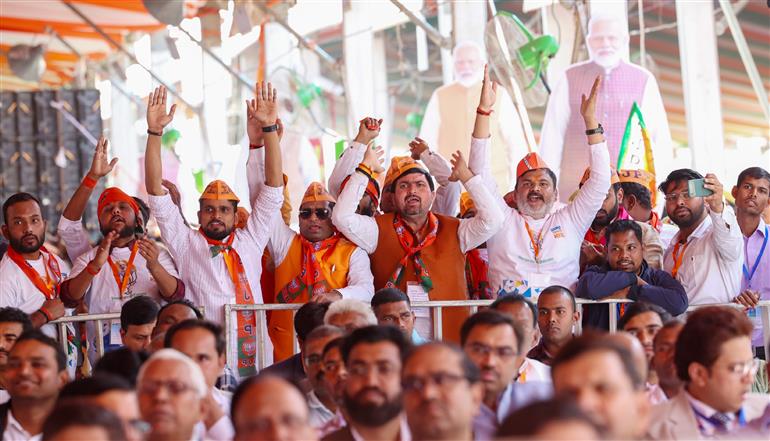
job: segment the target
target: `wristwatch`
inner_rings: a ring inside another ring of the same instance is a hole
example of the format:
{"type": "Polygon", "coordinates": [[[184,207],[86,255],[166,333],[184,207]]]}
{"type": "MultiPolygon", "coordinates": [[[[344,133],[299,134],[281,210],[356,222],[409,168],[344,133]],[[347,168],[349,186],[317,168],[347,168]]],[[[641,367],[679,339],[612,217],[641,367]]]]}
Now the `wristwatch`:
{"type": "Polygon", "coordinates": [[[584,131],[586,132],[584,133],[588,136],[596,134],[604,134],[604,130],[601,124],[599,123],[597,128],[592,129],[584,131]]]}

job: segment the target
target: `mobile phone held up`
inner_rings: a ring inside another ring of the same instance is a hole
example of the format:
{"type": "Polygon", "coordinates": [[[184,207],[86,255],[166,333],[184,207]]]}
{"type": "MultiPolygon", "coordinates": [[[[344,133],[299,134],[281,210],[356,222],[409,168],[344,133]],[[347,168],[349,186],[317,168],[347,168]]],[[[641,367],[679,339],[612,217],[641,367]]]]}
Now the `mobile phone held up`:
{"type": "Polygon", "coordinates": [[[702,178],[700,179],[692,179],[688,181],[688,192],[691,197],[704,197],[711,196],[714,192],[704,187],[704,179],[702,178]]]}

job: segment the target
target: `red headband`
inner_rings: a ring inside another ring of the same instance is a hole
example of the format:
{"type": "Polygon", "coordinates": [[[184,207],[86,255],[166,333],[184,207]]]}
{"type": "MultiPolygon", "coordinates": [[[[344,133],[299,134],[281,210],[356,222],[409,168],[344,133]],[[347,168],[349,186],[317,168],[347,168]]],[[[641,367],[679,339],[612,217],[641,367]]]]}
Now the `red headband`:
{"type": "Polygon", "coordinates": [[[103,208],[107,205],[114,202],[124,202],[131,206],[134,212],[135,216],[138,216],[140,211],[139,207],[135,200],[117,187],[111,187],[104,190],[99,197],[98,202],[98,213],[101,213],[103,208]]]}

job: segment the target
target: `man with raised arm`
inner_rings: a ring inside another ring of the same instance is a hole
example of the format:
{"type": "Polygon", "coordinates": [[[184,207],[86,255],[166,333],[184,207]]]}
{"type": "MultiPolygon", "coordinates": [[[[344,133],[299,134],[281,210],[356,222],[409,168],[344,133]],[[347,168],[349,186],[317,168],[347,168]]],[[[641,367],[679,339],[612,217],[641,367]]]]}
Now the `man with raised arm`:
{"type": "MultiPolygon", "coordinates": [[[[610,185],[610,171],[609,157],[602,128],[595,116],[596,103],[601,81],[597,76],[588,98],[582,95],[581,112],[586,127],[587,142],[591,157],[590,176],[572,203],[553,211],[553,205],[558,199],[556,176],[537,153],[529,153],[518,163],[516,184],[514,189],[517,208],[509,208],[502,197],[497,197],[497,205],[505,214],[503,226],[487,243],[489,251],[489,277],[492,288],[498,295],[516,293],[535,298],[545,288],[551,285],[559,285],[574,289],[578,278],[580,247],[584,236],[606,196],[610,185]]],[[[495,101],[497,85],[490,80],[486,68],[484,82],[476,117],[469,162],[471,170],[483,178],[488,187],[495,188],[490,169],[489,138],[489,114],[495,101]]]]}
{"type": "MultiPolygon", "coordinates": [[[[216,180],[208,185],[199,200],[200,208],[198,213],[199,231],[190,229],[162,185],[162,168],[160,156],[160,142],[163,128],[172,121],[176,105],[171,106],[170,113],[166,111],[166,88],[158,88],[150,95],[147,114],[148,132],[146,159],[146,187],[151,208],[155,215],[163,237],[180,269],[180,276],[185,283],[188,297],[195,304],[205,308],[207,318],[219,324],[224,324],[223,306],[227,304],[252,304],[263,303],[260,282],[262,252],[268,240],[271,225],[283,202],[281,162],[276,123],[277,116],[276,93],[271,84],[262,82],[256,89],[257,111],[255,116],[261,124],[265,143],[265,185],[253,203],[251,213],[244,228],[234,229],[238,199],[224,181],[216,180]]],[[[237,359],[237,374],[242,377],[255,373],[256,323],[254,314],[248,310],[235,314],[235,338],[228,349],[228,360],[234,367],[237,359]]],[[[270,360],[272,351],[268,346],[265,356],[270,360]]]]}
{"type": "MultiPolygon", "coordinates": [[[[393,286],[407,293],[412,301],[441,300],[464,300],[469,298],[463,269],[465,261],[464,253],[483,243],[500,228],[502,217],[501,209],[495,205],[491,195],[480,179],[472,174],[459,150],[453,157],[450,181],[462,181],[477,203],[478,215],[472,219],[459,219],[434,213],[431,209],[435,196],[433,181],[428,172],[409,157],[403,157],[391,164],[392,188],[396,211],[373,218],[355,214],[355,209],[372,173],[381,171],[380,150],[367,149],[363,160],[339,197],[337,206],[333,213],[333,222],[339,231],[370,254],[375,290],[393,286]]],[[[443,338],[458,342],[460,326],[469,313],[466,309],[455,308],[443,310],[443,338]]],[[[418,311],[418,329],[420,319],[418,311]]]]}

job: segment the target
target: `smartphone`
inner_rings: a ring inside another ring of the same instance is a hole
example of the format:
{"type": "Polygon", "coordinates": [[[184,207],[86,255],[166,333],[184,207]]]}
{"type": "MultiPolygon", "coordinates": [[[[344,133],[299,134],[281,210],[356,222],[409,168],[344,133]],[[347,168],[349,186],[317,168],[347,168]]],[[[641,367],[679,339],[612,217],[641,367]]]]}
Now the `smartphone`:
{"type": "Polygon", "coordinates": [[[702,178],[700,179],[693,179],[688,181],[688,192],[691,197],[702,197],[711,196],[714,192],[704,187],[704,179],[702,178]]]}

